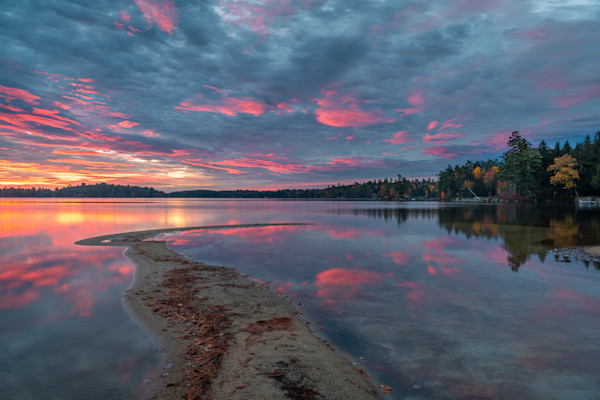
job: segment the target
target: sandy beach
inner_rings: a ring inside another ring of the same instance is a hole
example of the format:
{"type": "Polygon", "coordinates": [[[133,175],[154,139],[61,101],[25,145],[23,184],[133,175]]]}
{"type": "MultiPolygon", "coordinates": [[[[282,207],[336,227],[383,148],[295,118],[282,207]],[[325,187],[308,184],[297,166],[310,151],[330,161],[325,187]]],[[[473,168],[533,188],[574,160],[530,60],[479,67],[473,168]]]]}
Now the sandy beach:
{"type": "Polygon", "coordinates": [[[584,249],[584,251],[591,255],[596,257],[600,257],[600,246],[594,246],[596,247],[591,247],[584,249]]]}
{"type": "Polygon", "coordinates": [[[76,242],[81,245],[127,247],[126,256],[136,264],[135,283],[125,292],[125,306],[130,315],[150,334],[160,347],[163,355],[161,367],[143,395],[144,399],[375,399],[392,389],[387,387],[375,388],[364,373],[336,354],[333,348],[314,335],[289,300],[279,296],[263,285],[254,282],[231,268],[211,266],[189,259],[169,249],[163,241],[150,239],[161,233],[199,229],[219,229],[225,226],[164,229],[124,233],[91,238],[76,242]]]}

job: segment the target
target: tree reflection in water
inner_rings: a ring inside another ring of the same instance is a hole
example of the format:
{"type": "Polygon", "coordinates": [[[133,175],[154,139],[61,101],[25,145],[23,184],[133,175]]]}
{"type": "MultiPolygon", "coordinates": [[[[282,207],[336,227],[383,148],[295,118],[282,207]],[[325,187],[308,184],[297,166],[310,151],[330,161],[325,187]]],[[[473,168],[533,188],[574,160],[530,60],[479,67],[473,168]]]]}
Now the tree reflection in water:
{"type": "MultiPolygon", "coordinates": [[[[534,255],[542,262],[546,260],[547,251],[556,248],[567,248],[579,246],[598,245],[593,240],[600,235],[600,216],[590,210],[581,210],[565,205],[550,206],[505,204],[499,205],[457,205],[449,204],[436,208],[389,208],[342,210],[336,210],[337,213],[351,213],[356,216],[363,216],[390,221],[394,220],[400,225],[410,218],[430,219],[437,218],[440,225],[450,234],[463,234],[468,238],[472,237],[502,240],[502,248],[508,252],[507,262],[512,271],[516,271],[534,255]]],[[[585,261],[587,268],[591,265],[600,270],[600,263],[585,261]]]]}

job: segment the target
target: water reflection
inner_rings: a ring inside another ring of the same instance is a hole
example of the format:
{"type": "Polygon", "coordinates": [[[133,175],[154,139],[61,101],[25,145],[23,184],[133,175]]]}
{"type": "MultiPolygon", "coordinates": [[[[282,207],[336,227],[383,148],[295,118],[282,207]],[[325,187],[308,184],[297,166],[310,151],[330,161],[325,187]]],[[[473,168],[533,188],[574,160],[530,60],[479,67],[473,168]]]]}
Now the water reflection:
{"type": "Polygon", "coordinates": [[[576,245],[599,243],[598,214],[582,214],[522,207],[474,207],[378,208],[362,204],[354,208],[330,207],[327,217],[313,218],[314,225],[266,230],[252,228],[200,231],[175,234],[169,239],[174,247],[206,262],[232,266],[270,284],[273,290],[294,297],[316,329],[344,355],[349,355],[380,382],[393,386],[392,399],[487,399],[506,398],[535,399],[594,398],[600,389],[594,365],[600,354],[596,333],[600,327],[600,273],[583,269],[584,263],[574,260],[568,266],[544,255],[548,249],[561,244],[576,245]]]}
{"type": "Polygon", "coordinates": [[[281,222],[305,222],[313,225],[203,230],[172,236],[173,245],[206,262],[233,266],[270,284],[272,288],[301,302],[308,319],[343,354],[350,355],[380,381],[394,387],[391,398],[437,399],[500,398],[538,399],[593,398],[600,390],[595,371],[600,352],[596,334],[600,328],[599,273],[574,259],[568,264],[545,255],[548,248],[565,245],[591,245],[600,243],[600,213],[596,210],[573,211],[541,207],[452,206],[445,204],[402,204],[371,202],[314,202],[171,200],[117,201],[25,201],[0,202],[0,390],[6,398],[39,398],[51,392],[59,398],[121,398],[136,391],[141,381],[155,373],[157,356],[147,336],[125,315],[121,307],[122,293],[131,280],[132,266],[122,256],[122,249],[73,246],[78,239],[109,233],[168,227],[281,222]]]}
{"type": "Polygon", "coordinates": [[[129,230],[141,221],[148,210],[132,207],[122,203],[57,201],[14,199],[0,202],[0,329],[0,391],[5,399],[35,399],[48,397],[65,399],[100,398],[122,399],[140,392],[144,387],[143,380],[154,375],[158,362],[158,350],[150,339],[126,314],[122,306],[123,291],[132,283],[133,265],[123,257],[123,249],[74,246],[74,242],[83,238],[123,230],[129,230]]]}
{"type": "MultiPolygon", "coordinates": [[[[525,205],[520,206],[510,205],[499,206],[491,205],[471,206],[444,206],[437,208],[412,208],[336,210],[338,214],[349,214],[396,222],[400,225],[410,218],[427,220],[434,219],[450,234],[464,234],[468,239],[472,236],[503,241],[503,247],[508,253],[506,261],[508,266],[515,272],[534,255],[543,263],[548,249],[592,245],[598,244],[593,239],[600,236],[600,217],[597,212],[566,207],[537,206],[525,205]]],[[[593,264],[595,268],[600,269],[598,263],[585,262],[587,266],[593,264]]]]}

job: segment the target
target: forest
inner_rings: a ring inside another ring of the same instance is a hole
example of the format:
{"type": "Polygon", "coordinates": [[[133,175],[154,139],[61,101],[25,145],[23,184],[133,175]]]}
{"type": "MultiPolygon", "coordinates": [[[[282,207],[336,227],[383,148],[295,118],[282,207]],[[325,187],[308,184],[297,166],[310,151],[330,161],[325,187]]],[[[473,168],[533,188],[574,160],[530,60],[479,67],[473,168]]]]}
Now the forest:
{"type": "Polygon", "coordinates": [[[572,147],[567,140],[561,147],[558,141],[550,148],[543,139],[536,148],[516,130],[507,141],[508,148],[499,159],[472,162],[468,161],[461,165],[449,166],[438,173],[437,179],[408,179],[399,174],[394,178],[387,178],[346,185],[336,184],[323,189],[283,189],[270,191],[248,190],[191,190],[168,193],[148,187],[129,186],[102,183],[90,185],[69,186],[56,189],[0,187],[0,197],[63,197],[113,198],[122,197],[219,198],[357,199],[392,200],[422,199],[441,200],[476,197],[512,201],[540,201],[567,200],[576,196],[600,196],[600,132],[596,133],[592,141],[589,135],[581,142],[572,147]]]}
{"type": "Polygon", "coordinates": [[[166,193],[149,187],[130,186],[101,183],[90,185],[83,183],[78,186],[70,186],[52,189],[44,188],[18,188],[10,187],[0,188],[0,197],[47,197],[70,198],[137,198],[166,197],[166,193]]]}
{"type": "Polygon", "coordinates": [[[549,147],[543,139],[537,147],[533,147],[529,141],[521,136],[519,131],[514,131],[508,141],[508,150],[497,160],[492,160],[472,162],[468,160],[464,165],[449,166],[439,173],[438,186],[441,200],[459,197],[473,197],[473,193],[480,197],[493,196],[506,200],[563,200],[576,196],[592,196],[600,194],[600,132],[596,133],[593,142],[589,135],[573,148],[567,140],[562,147],[557,141],[553,147],[549,147]]]}

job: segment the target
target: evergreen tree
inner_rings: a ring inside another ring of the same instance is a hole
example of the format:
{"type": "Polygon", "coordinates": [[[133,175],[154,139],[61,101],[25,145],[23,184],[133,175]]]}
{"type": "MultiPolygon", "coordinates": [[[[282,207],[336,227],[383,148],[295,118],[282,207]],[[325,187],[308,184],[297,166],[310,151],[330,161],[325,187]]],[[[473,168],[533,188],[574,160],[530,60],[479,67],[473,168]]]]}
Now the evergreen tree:
{"type": "Polygon", "coordinates": [[[504,183],[504,195],[510,198],[532,199],[535,195],[537,181],[536,177],[538,169],[541,164],[542,157],[539,151],[532,148],[530,142],[523,138],[518,131],[514,131],[508,141],[509,150],[502,156],[503,162],[500,168],[500,177],[504,183]]]}

